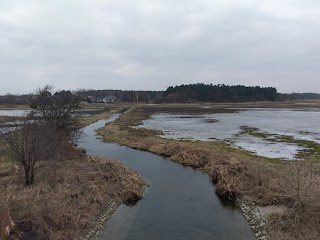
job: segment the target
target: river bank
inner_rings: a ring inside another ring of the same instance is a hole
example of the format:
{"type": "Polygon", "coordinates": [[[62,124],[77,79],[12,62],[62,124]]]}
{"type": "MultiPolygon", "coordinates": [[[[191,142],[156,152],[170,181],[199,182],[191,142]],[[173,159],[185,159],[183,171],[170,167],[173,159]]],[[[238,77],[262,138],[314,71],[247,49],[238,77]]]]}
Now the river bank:
{"type": "MultiPolygon", "coordinates": [[[[312,239],[319,236],[319,229],[317,225],[319,220],[317,198],[320,192],[313,188],[319,182],[318,171],[319,167],[317,163],[312,163],[312,167],[308,162],[293,163],[254,156],[242,150],[231,148],[225,143],[218,142],[182,141],[160,138],[160,131],[131,127],[140,125],[143,120],[158,112],[205,112],[209,109],[196,109],[191,106],[156,106],[138,106],[129,110],[116,121],[99,130],[99,134],[107,141],[154,153],[166,157],[183,165],[190,166],[205,172],[211,177],[216,192],[221,199],[233,201],[246,199],[249,205],[254,204],[259,207],[272,206],[263,224],[259,223],[259,229],[255,224],[253,229],[259,239],[263,239],[268,236],[272,239],[312,239]],[[279,211],[278,206],[284,206],[287,211],[279,211]],[[308,185],[301,185],[306,179],[310,180],[308,185]],[[300,198],[301,194],[305,194],[306,198],[300,198]]],[[[219,108],[208,110],[212,112],[231,111],[219,108]]],[[[258,220],[244,212],[250,217],[249,222],[258,220]]],[[[244,211],[248,210],[246,206],[244,211]]]]}
{"type": "MultiPolygon", "coordinates": [[[[138,129],[130,127],[141,124],[142,120],[147,119],[150,115],[159,111],[173,112],[177,111],[204,112],[189,106],[156,106],[152,105],[148,108],[144,106],[136,106],[130,109],[117,120],[103,127],[99,132],[105,140],[114,142],[134,148],[152,152],[167,157],[180,164],[200,170],[208,174],[215,185],[215,190],[222,199],[232,201],[236,200],[256,235],[257,239],[315,239],[319,236],[315,226],[318,220],[317,215],[318,208],[315,200],[319,195],[307,192],[311,189],[302,189],[299,193],[296,189],[297,184],[310,176],[304,174],[306,167],[302,165],[296,168],[289,168],[289,163],[253,156],[244,151],[231,148],[225,143],[210,143],[187,141],[179,141],[164,139],[157,136],[162,132],[152,130],[138,129]],[[307,208],[308,212],[303,213],[297,222],[292,222],[302,208],[307,208]],[[299,179],[290,179],[290,175],[296,175],[300,172],[299,179]],[[308,199],[298,198],[297,194],[308,195],[308,199]],[[308,218],[308,226],[302,224],[308,218]],[[310,204],[315,205],[311,210],[310,204]],[[299,237],[297,232],[303,233],[299,237]]],[[[106,221],[122,202],[126,202],[125,197],[117,201],[107,197],[103,198],[98,192],[90,190],[87,194],[91,196],[98,193],[98,199],[108,203],[95,213],[89,225],[82,226],[80,236],[84,239],[90,239],[104,231],[106,221]]],[[[69,162],[74,168],[68,165],[69,174],[63,176],[63,181],[58,183],[52,190],[51,186],[56,180],[47,185],[45,184],[39,189],[31,191],[31,195],[44,194],[53,197],[47,190],[55,192],[62,185],[71,183],[66,180],[72,171],[78,168],[78,163],[73,163],[74,159],[69,162]]],[[[103,158],[91,157],[85,160],[95,167],[83,166],[88,170],[99,168],[105,164],[110,168],[109,164],[104,162],[103,158]]],[[[112,114],[108,112],[97,116],[87,117],[85,125],[95,122],[101,118],[108,117],[112,114]]],[[[100,183],[90,181],[75,187],[85,188],[88,184],[94,188],[104,182],[98,176],[100,183]]],[[[14,172],[10,161],[5,161],[6,169],[10,169],[10,175],[14,172]]],[[[144,185],[134,177],[132,183],[142,189],[144,185]]],[[[234,110],[219,109],[208,110],[212,112],[233,112],[234,110]]],[[[94,142],[94,134],[87,140],[96,146],[101,141],[94,142]]],[[[68,228],[68,220],[73,219],[69,216],[62,219],[68,228]]],[[[134,154],[129,148],[129,155],[127,165],[134,154]]],[[[123,186],[117,181],[111,184],[117,184],[119,192],[123,186]]],[[[318,174],[317,165],[315,165],[313,174],[318,174]]],[[[95,147],[99,150],[107,147],[103,145],[95,147]]],[[[81,221],[79,217],[75,219],[78,225],[81,221]]],[[[56,201],[61,203],[69,197],[56,201]]],[[[110,151],[106,151],[107,156],[112,156],[110,151]]],[[[121,161],[125,157],[116,155],[121,161]]],[[[122,174],[130,176],[130,171],[122,174]]],[[[68,191],[74,188],[73,182],[68,191]]],[[[84,162],[82,158],[78,158],[82,164],[84,162]]],[[[120,169],[126,168],[122,163],[120,169]]],[[[88,198],[80,201],[88,202],[88,198]]],[[[111,151],[117,146],[111,146],[111,151]]],[[[46,168],[42,169],[44,175],[46,168]]],[[[61,166],[60,172],[65,167],[61,166]]],[[[15,211],[12,216],[17,216],[15,211]]],[[[92,204],[92,198],[88,203],[92,204]]],[[[121,194],[117,197],[126,196],[121,194]]],[[[121,152],[125,150],[118,148],[121,152]]],[[[66,234],[63,239],[67,239],[66,234]]],[[[175,177],[176,169],[173,174],[175,177]]],[[[187,175],[186,179],[191,178],[187,175]]],[[[73,203],[77,201],[72,199],[73,203]]],[[[83,211],[87,209],[79,209],[83,211]]],[[[49,218],[49,222],[53,220],[49,218]]]]}
{"type": "Polygon", "coordinates": [[[91,230],[95,228],[97,222],[101,221],[101,213],[107,213],[106,218],[111,214],[120,203],[127,203],[136,200],[142,197],[143,181],[137,174],[118,161],[102,157],[92,156],[85,155],[76,150],[74,156],[62,162],[51,164],[41,162],[38,166],[37,179],[35,183],[31,186],[25,187],[22,181],[20,181],[21,169],[18,168],[14,171],[7,171],[7,174],[0,174],[1,197],[1,201],[5,202],[7,197],[9,197],[8,205],[10,209],[13,220],[18,227],[13,234],[21,240],[30,235],[36,235],[38,239],[72,239],[76,236],[88,236],[86,229],[91,230]]]}
{"type": "Polygon", "coordinates": [[[84,142],[79,145],[89,151],[87,153],[108,156],[119,159],[132,169],[136,171],[147,180],[150,184],[144,197],[133,206],[129,207],[122,205],[118,208],[98,238],[102,240],[106,239],[121,240],[147,240],[151,239],[155,240],[170,239],[180,240],[191,239],[215,239],[219,240],[240,239],[246,240],[255,239],[249,225],[238,209],[233,206],[224,206],[212,189],[212,185],[208,175],[189,167],[185,167],[180,164],[170,161],[165,157],[115,144],[103,142],[95,137],[95,131],[105,126],[106,122],[111,122],[118,117],[114,115],[108,120],[101,120],[85,128],[86,137],[84,142]]]}
{"type": "MultiPolygon", "coordinates": [[[[92,238],[99,228],[103,228],[105,223],[120,204],[129,204],[141,198],[146,184],[137,173],[118,161],[110,158],[90,155],[84,153],[83,149],[70,145],[67,156],[62,160],[47,162],[40,161],[36,167],[36,179],[33,185],[25,186],[23,179],[23,169],[12,160],[10,151],[4,142],[0,141],[0,207],[9,207],[13,221],[16,225],[11,239],[73,239],[77,237],[92,238]]],[[[84,126],[101,119],[110,116],[114,111],[102,113],[96,116],[87,117],[81,122],[84,126]]]]}

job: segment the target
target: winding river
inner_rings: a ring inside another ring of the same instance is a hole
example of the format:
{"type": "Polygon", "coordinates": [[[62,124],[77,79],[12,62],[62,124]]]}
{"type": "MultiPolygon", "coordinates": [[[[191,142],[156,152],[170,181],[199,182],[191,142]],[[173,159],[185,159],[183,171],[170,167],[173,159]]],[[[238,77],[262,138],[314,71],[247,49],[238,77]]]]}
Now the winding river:
{"type": "Polygon", "coordinates": [[[106,227],[99,239],[121,240],[125,239],[136,240],[189,240],[193,239],[200,240],[208,239],[231,240],[246,240],[255,239],[254,235],[249,225],[239,209],[223,205],[215,193],[208,175],[173,162],[166,158],[150,153],[132,149],[127,147],[109,143],[104,143],[96,134],[95,130],[102,127],[107,123],[115,120],[118,115],[113,115],[108,119],[99,121],[84,128],[84,135],[79,144],[82,147],[86,148],[89,154],[101,155],[119,159],[131,168],[138,172],[150,184],[144,197],[135,206],[129,206],[121,205],[116,211],[108,222],[106,227]]]}

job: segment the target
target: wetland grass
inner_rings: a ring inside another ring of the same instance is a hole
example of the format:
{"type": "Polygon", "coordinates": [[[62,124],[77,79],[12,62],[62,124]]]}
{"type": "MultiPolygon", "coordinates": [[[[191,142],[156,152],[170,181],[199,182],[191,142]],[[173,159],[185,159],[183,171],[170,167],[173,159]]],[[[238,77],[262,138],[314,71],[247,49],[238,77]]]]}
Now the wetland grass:
{"type": "MultiPolygon", "coordinates": [[[[79,236],[83,236],[97,225],[98,217],[108,209],[115,204],[116,206],[122,203],[129,203],[142,197],[144,187],[145,184],[138,174],[127,167],[122,163],[112,159],[101,157],[86,155],[83,151],[70,144],[66,155],[63,160],[39,161],[36,166],[37,175],[34,184],[26,187],[23,181],[23,169],[13,161],[12,154],[10,150],[3,140],[0,138],[0,209],[8,204],[13,220],[18,227],[11,237],[14,239],[74,239],[79,236]]],[[[82,121],[83,125],[89,124],[114,113],[115,109],[111,109],[110,111],[96,116],[89,117],[82,121]]]]}
{"type": "Polygon", "coordinates": [[[302,139],[298,139],[292,136],[288,135],[284,135],[272,134],[260,131],[260,129],[246,126],[242,126],[239,128],[243,131],[237,135],[241,135],[246,134],[272,142],[276,143],[279,142],[294,144],[300,146],[304,148],[303,150],[299,151],[296,157],[299,159],[307,160],[312,161],[317,161],[317,163],[320,159],[320,144],[316,142],[308,140],[302,139]]]}
{"type": "MultiPolygon", "coordinates": [[[[205,172],[211,177],[216,193],[223,199],[234,201],[238,199],[248,199],[259,206],[269,206],[273,205],[284,206],[289,210],[280,215],[274,214],[268,220],[268,229],[271,235],[271,239],[280,239],[281,236],[285,236],[289,239],[311,239],[315,236],[320,237],[320,218],[320,207],[317,200],[320,196],[320,192],[311,187],[320,184],[319,160],[316,156],[313,161],[285,161],[255,156],[243,150],[230,147],[227,143],[215,141],[211,142],[166,139],[161,137],[161,131],[133,127],[142,124],[142,121],[157,113],[176,113],[195,114],[233,112],[237,110],[214,107],[210,108],[201,108],[191,105],[151,105],[140,105],[129,109],[115,121],[98,130],[105,141],[112,142],[164,156],[183,165],[192,167],[205,172]],[[302,198],[298,196],[302,194],[309,197],[302,198]],[[299,174],[299,178],[291,178],[299,174]],[[313,169],[312,174],[309,169],[313,169]]],[[[269,136],[265,135],[254,128],[242,127],[242,130],[249,134],[255,135],[260,137],[273,138],[278,136],[269,136]]],[[[283,141],[297,141],[282,136],[283,141]]],[[[311,146],[309,142],[298,142],[302,144],[311,146]]],[[[312,156],[313,152],[307,153],[312,156]]]]}

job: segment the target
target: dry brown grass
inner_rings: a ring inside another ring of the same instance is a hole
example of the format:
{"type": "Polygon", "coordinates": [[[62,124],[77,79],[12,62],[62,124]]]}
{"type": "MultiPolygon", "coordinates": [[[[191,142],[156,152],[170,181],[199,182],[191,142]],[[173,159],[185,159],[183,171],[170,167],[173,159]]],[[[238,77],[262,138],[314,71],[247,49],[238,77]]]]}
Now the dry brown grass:
{"type": "Polygon", "coordinates": [[[0,110],[19,110],[30,109],[30,106],[28,105],[21,105],[5,104],[0,104],[0,110]]]}
{"type": "Polygon", "coordinates": [[[112,112],[107,110],[106,111],[99,114],[94,115],[86,117],[82,117],[80,120],[80,124],[82,128],[83,127],[91,124],[100,120],[101,119],[110,117],[112,114],[112,112]]]}
{"type": "Polygon", "coordinates": [[[280,217],[285,219],[283,226],[278,218],[272,218],[269,225],[272,230],[273,239],[278,239],[279,236],[291,236],[287,239],[309,239],[305,237],[310,235],[311,239],[318,239],[313,236],[320,236],[320,206],[317,202],[320,197],[320,192],[314,188],[320,176],[318,162],[309,167],[302,165],[297,166],[285,161],[272,161],[261,157],[253,156],[244,151],[231,148],[227,144],[215,142],[185,141],[170,140],[158,137],[159,131],[130,128],[142,123],[140,122],[156,112],[178,112],[201,113],[205,111],[220,112],[224,109],[202,109],[194,111],[194,106],[178,106],[172,105],[162,106],[142,106],[133,108],[114,122],[99,130],[99,134],[103,136],[104,140],[155,153],[169,158],[174,161],[207,172],[211,178],[217,193],[221,198],[233,201],[238,198],[245,198],[261,206],[276,205],[286,205],[290,210],[289,214],[280,217]]]}
{"type": "Polygon", "coordinates": [[[276,214],[271,217],[269,223],[271,231],[271,235],[273,239],[287,240],[288,239],[302,239],[307,240],[320,239],[320,204],[319,200],[320,194],[319,184],[320,186],[319,166],[313,163],[300,161],[292,164],[282,171],[282,180],[279,185],[285,190],[285,195],[291,200],[287,202],[288,211],[283,214],[279,215],[276,214]]]}
{"type": "Polygon", "coordinates": [[[13,121],[17,119],[16,117],[4,116],[0,116],[0,123],[8,122],[13,121]]]}
{"type": "Polygon", "coordinates": [[[118,104],[110,105],[102,104],[96,103],[98,104],[89,104],[83,107],[83,109],[87,109],[92,110],[92,109],[97,110],[103,110],[103,112],[101,113],[86,117],[82,117],[80,120],[80,124],[82,128],[83,127],[98,121],[102,119],[110,117],[112,114],[125,111],[128,107],[130,105],[124,104],[118,104]]]}
{"type": "Polygon", "coordinates": [[[26,222],[31,226],[36,233],[38,239],[72,239],[77,236],[82,234],[84,230],[92,229],[98,215],[105,211],[111,202],[122,203],[128,200],[139,199],[142,195],[141,191],[143,183],[142,179],[134,172],[125,166],[120,162],[100,157],[86,155],[77,150],[73,150],[68,160],[49,163],[39,163],[37,167],[37,174],[35,183],[30,186],[25,186],[21,176],[23,170],[11,170],[10,174],[0,175],[0,201],[4,202],[10,194],[9,206],[11,210],[13,221],[21,225],[26,222]]]}
{"type": "MultiPolygon", "coordinates": [[[[241,195],[248,194],[254,197],[255,201],[263,205],[275,203],[279,202],[283,194],[282,190],[277,188],[278,183],[269,174],[276,174],[271,170],[273,164],[266,162],[262,165],[258,157],[252,156],[243,151],[234,149],[229,147],[223,143],[212,143],[196,141],[179,141],[164,139],[157,136],[160,132],[152,130],[131,128],[130,126],[140,124],[143,119],[149,117],[151,113],[158,111],[175,112],[175,106],[161,106],[159,110],[153,106],[151,110],[150,107],[144,107],[132,109],[126,114],[122,115],[119,119],[99,130],[99,134],[103,136],[105,140],[111,141],[134,148],[149,151],[169,158],[184,165],[203,170],[211,176],[216,186],[215,191],[222,197],[226,199],[232,200],[241,195]]],[[[176,106],[181,111],[186,111],[193,112],[193,106],[181,110],[180,106],[176,106]]],[[[209,111],[223,112],[222,108],[218,110],[211,110],[209,111]]],[[[205,111],[209,110],[197,109],[196,112],[205,111]]]]}

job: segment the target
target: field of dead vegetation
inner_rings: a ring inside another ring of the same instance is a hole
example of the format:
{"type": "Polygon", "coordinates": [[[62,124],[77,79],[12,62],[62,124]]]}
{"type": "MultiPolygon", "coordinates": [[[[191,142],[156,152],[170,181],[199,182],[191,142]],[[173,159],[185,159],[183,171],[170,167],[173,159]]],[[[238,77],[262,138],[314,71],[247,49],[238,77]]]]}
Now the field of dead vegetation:
{"type": "Polygon", "coordinates": [[[0,189],[1,193],[0,200],[2,206],[9,206],[12,218],[17,226],[14,236],[23,239],[32,236],[38,239],[72,239],[85,233],[97,224],[97,217],[107,209],[112,202],[118,205],[127,201],[141,199],[143,182],[141,178],[134,172],[119,162],[115,160],[92,156],[88,156],[77,150],[70,150],[70,156],[68,160],[57,162],[51,164],[40,162],[37,167],[37,179],[34,184],[26,187],[21,177],[22,171],[17,165],[3,164],[0,170],[0,189]]]}
{"type": "MultiPolygon", "coordinates": [[[[5,142],[0,139],[0,216],[2,209],[9,209],[12,219],[16,226],[10,239],[73,239],[79,236],[86,236],[87,232],[96,227],[99,216],[112,207],[124,203],[130,203],[142,197],[144,184],[139,175],[118,161],[102,157],[86,155],[83,151],[70,144],[65,153],[64,158],[51,161],[39,161],[36,166],[36,178],[33,184],[26,186],[24,180],[22,167],[12,160],[12,154],[5,142]]],[[[82,119],[82,127],[112,114],[112,110],[82,119]]],[[[1,224],[3,219],[0,219],[1,224]]]]}

